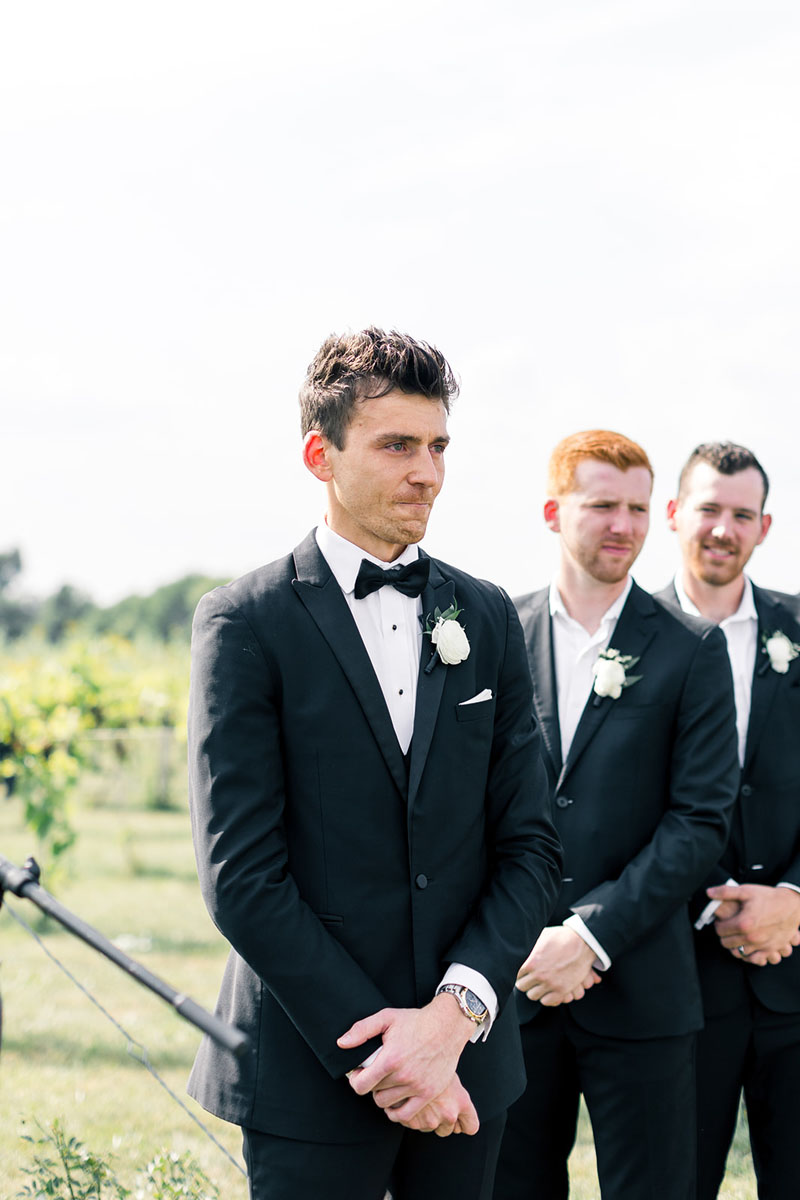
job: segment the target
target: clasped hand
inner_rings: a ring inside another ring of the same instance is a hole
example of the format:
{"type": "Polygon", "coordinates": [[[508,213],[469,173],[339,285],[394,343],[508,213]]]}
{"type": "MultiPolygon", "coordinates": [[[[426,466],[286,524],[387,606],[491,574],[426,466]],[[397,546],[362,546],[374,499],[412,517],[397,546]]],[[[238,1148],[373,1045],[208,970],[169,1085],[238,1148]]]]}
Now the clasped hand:
{"type": "Polygon", "coordinates": [[[553,926],[543,930],[528,957],[519,969],[515,986],[531,1000],[547,1006],[554,1006],[580,1000],[588,989],[601,981],[601,977],[593,968],[595,954],[591,947],[573,930],[564,926],[553,926]]]}
{"type": "Polygon", "coordinates": [[[340,1047],[348,1049],[359,1046],[376,1036],[382,1036],[382,1046],[369,1064],[349,1072],[349,1084],[360,1096],[371,1092],[376,1104],[384,1110],[388,1119],[411,1129],[446,1136],[452,1133],[476,1134],[480,1122],[469,1094],[460,1082],[456,1070],[460,1055],[476,1027],[464,1014],[453,997],[445,994],[437,996],[422,1009],[384,1009],[355,1023],[337,1042],[340,1047]]]}
{"type": "Polygon", "coordinates": [[[715,930],[722,945],[734,956],[756,966],[774,965],[790,955],[794,947],[800,945],[800,894],[788,888],[749,884],[740,886],[724,885],[707,889],[708,896],[721,902],[715,914],[715,930]],[[741,945],[747,948],[747,953],[743,955],[740,950],[741,945]]]}

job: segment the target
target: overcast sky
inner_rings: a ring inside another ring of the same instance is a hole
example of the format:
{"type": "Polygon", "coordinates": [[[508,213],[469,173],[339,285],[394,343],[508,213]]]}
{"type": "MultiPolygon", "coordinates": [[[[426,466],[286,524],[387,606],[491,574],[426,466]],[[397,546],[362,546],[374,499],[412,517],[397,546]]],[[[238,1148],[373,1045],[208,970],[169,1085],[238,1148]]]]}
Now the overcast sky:
{"type": "Polygon", "coordinates": [[[68,580],[104,603],[194,570],[233,576],[284,553],[300,540],[323,511],[323,489],[301,467],[296,396],[307,363],[326,334],[376,322],[437,343],[462,379],[462,393],[451,419],[448,477],[425,541],[427,550],[519,593],[547,582],[557,542],[540,517],[546,460],[556,440],[582,427],[617,428],[643,443],[657,469],[651,535],[634,573],[644,586],[659,587],[672,574],[677,548],[662,515],[681,464],[696,442],[725,437],[755,449],[772,479],[773,528],[752,562],[755,581],[794,592],[800,587],[800,493],[798,419],[800,10],[794,0],[564,0],[469,3],[296,0],[292,3],[0,2],[0,406],[0,549],[22,548],[25,590],[42,595],[68,580]]]}

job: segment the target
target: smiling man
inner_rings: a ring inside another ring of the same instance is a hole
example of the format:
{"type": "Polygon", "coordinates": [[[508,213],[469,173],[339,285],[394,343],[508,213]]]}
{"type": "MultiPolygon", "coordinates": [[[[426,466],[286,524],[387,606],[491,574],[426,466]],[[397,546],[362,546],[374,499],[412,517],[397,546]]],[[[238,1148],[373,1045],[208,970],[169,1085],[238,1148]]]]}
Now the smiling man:
{"type": "Polygon", "coordinates": [[[675,613],[640,589],[629,574],[647,535],[653,473],[644,449],[620,434],[596,430],[571,435],[556,447],[550,461],[544,520],[559,539],[559,566],[551,587],[518,600],[534,687],[534,712],[540,725],[557,829],[564,848],[564,880],[552,917],[518,972],[518,1006],[528,1079],[526,1093],[510,1108],[495,1187],[496,1200],[561,1200],[568,1195],[567,1160],[574,1142],[580,1092],[584,1094],[592,1121],[603,1200],[690,1200],[694,1195],[694,1037],[703,1020],[686,900],[722,852],[736,785],[734,706],[724,639],[711,624],[675,613]]]}
{"type": "Polygon", "coordinates": [[[382,1200],[388,1185],[395,1200],[489,1199],[506,1108],[525,1086],[517,1021],[511,997],[517,966],[543,925],[558,888],[560,852],[549,816],[522,634],[514,608],[502,590],[426,556],[418,547],[443,480],[449,405],[457,386],[440,352],[407,336],[372,329],[326,341],[310,365],[300,396],[306,467],[326,488],[326,518],[292,554],[204,597],[195,614],[189,728],[191,804],[198,867],[206,903],[232,947],[217,1011],[251,1035],[253,1055],[237,1063],[206,1041],[198,1054],[189,1089],[206,1108],[242,1126],[252,1200],[382,1200]]]}
{"type": "Polygon", "coordinates": [[[679,541],[683,566],[662,598],[689,613],[699,613],[718,624],[725,636],[733,672],[741,777],[730,841],[719,867],[697,899],[698,925],[697,948],[706,1024],[698,1040],[699,1198],[709,1200],[717,1196],[735,1128],[741,1091],[745,1094],[753,1158],[761,1200],[779,1200],[800,1195],[800,1163],[795,1144],[800,1101],[800,917],[800,660],[800,602],[797,597],[756,588],[743,570],[769,531],[771,519],[764,511],[768,489],[766,472],[750,449],[720,441],[697,446],[681,472],[677,497],[668,503],[668,520],[679,541]]]}

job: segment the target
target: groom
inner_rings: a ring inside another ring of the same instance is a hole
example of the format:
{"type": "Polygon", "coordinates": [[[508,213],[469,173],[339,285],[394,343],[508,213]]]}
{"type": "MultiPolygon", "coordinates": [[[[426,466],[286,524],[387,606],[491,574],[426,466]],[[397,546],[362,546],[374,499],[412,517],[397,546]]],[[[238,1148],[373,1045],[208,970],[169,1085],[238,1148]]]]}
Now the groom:
{"type": "Polygon", "coordinates": [[[502,590],[428,557],[417,548],[443,480],[449,404],[458,389],[440,352],[409,337],[373,329],[325,341],[310,366],[301,394],[305,466],[326,487],[326,519],[292,554],[204,597],[195,617],[189,729],[192,820],[201,885],[212,916],[232,947],[218,1003],[219,1014],[249,1033],[256,1050],[241,1064],[204,1042],[195,1064],[189,1090],[207,1109],[241,1126],[253,1200],[381,1199],[389,1185],[396,1200],[439,1200],[446,1194],[489,1200],[505,1110],[525,1085],[512,992],[516,969],[547,918],[557,890],[561,854],[549,817],[521,630],[513,608],[502,590]]]}

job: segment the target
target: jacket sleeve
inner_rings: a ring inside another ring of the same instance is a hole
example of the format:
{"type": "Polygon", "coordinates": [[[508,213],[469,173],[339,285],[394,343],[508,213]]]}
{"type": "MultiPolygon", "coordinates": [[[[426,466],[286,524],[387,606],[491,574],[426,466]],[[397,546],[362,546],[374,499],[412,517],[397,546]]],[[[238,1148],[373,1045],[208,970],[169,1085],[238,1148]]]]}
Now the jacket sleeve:
{"type": "Polygon", "coordinates": [[[676,711],[670,764],[669,803],[649,842],[628,862],[617,878],[596,886],[572,907],[613,960],[687,901],[718,860],[725,845],[738,786],[739,772],[732,679],[724,635],[714,626],[699,639],[676,711]]]}
{"type": "Polygon", "coordinates": [[[221,589],[205,596],[198,607],[193,626],[189,724],[189,771],[192,826],[201,889],[212,919],[235,950],[261,978],[329,1073],[336,1078],[358,1064],[379,1044],[379,1039],[349,1052],[338,1049],[335,1041],[353,1022],[386,1006],[384,995],[305,903],[290,872],[284,826],[284,788],[280,741],[281,679],[247,622],[221,589]]]}

